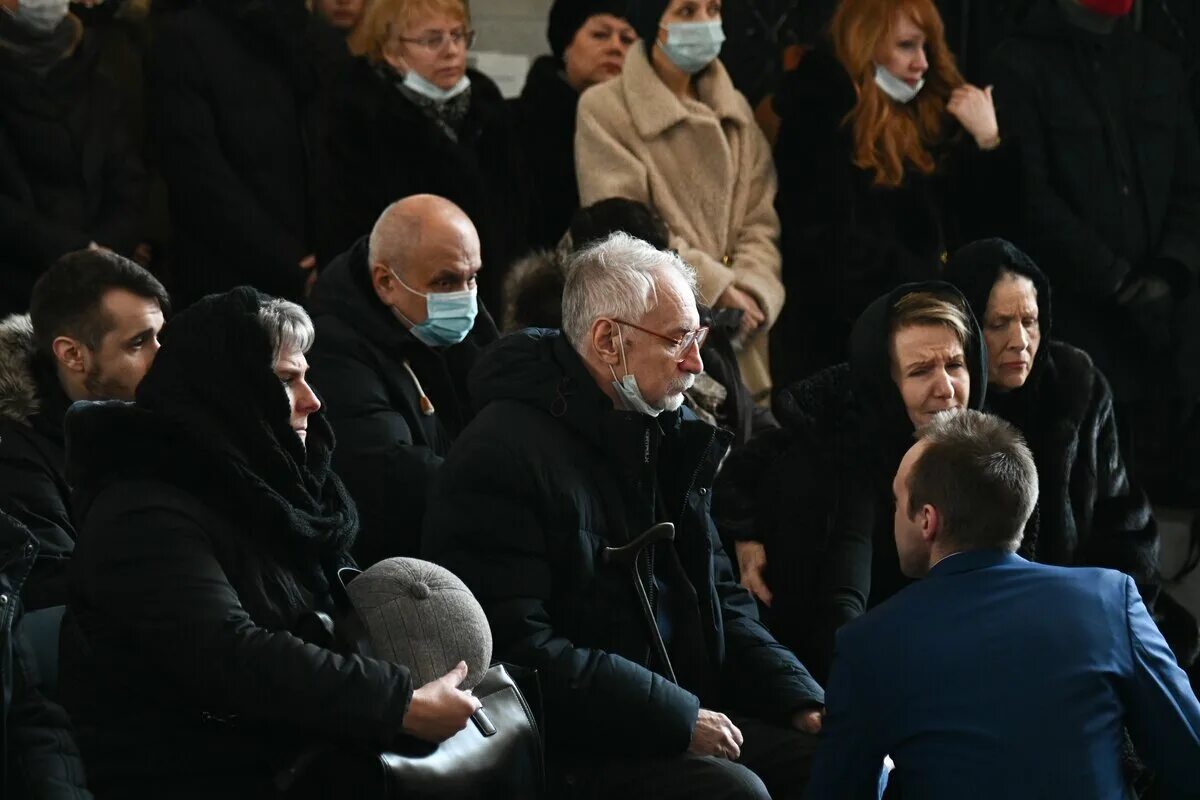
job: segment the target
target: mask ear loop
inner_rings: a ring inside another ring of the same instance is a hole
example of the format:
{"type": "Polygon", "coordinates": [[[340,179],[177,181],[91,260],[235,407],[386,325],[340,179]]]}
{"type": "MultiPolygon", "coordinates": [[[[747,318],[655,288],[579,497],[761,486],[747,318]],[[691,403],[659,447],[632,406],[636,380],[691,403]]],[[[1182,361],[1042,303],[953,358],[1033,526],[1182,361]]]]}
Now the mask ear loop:
{"type": "MultiPolygon", "coordinates": [[[[623,336],[621,332],[620,323],[613,321],[612,323],[616,328],[620,345],[623,370],[626,376],[629,374],[626,361],[625,350],[623,342],[623,336]]],[[[614,382],[620,382],[615,373],[615,370],[610,363],[610,373],[612,374],[614,382]]]]}

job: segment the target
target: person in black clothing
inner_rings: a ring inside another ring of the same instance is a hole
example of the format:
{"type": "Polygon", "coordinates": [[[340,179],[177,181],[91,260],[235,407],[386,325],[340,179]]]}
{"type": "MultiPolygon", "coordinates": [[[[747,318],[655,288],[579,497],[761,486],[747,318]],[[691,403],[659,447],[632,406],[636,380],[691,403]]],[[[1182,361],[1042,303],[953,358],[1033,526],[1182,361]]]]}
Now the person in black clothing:
{"type": "Polygon", "coordinates": [[[436,471],[457,435],[474,416],[467,392],[467,375],[483,347],[499,337],[489,312],[476,304],[477,278],[481,268],[478,236],[466,215],[448,200],[419,194],[397,202],[386,210],[371,232],[325,269],[313,292],[311,308],[319,335],[311,356],[313,381],[325,395],[339,446],[334,465],[360,510],[360,532],[353,549],[357,561],[367,566],[390,556],[417,556],[427,491],[436,471]]]}
{"type": "Polygon", "coordinates": [[[132,143],[116,90],[98,70],[99,45],[72,14],[64,16],[46,32],[30,29],[19,18],[0,13],[0,136],[0,275],[0,316],[27,310],[33,283],[60,255],[91,246],[102,247],[132,257],[144,238],[145,171],[132,143]]]}
{"type": "Polygon", "coordinates": [[[461,577],[482,604],[492,627],[496,658],[539,670],[551,758],[582,798],[640,794],[662,798],[781,798],[801,795],[824,695],[802,665],[761,626],[751,595],[736,585],[708,509],[708,492],[730,437],[682,408],[684,392],[702,368],[694,272],[677,257],[619,232],[576,256],[564,293],[564,331],[529,330],[506,337],[489,349],[471,376],[472,395],[482,407],[438,472],[426,517],[423,552],[461,577]],[[606,562],[601,549],[626,544],[651,525],[668,521],[675,525],[674,541],[647,546],[630,565],[606,562]],[[640,603],[635,583],[646,589],[649,602],[640,603]]]}
{"type": "Polygon", "coordinates": [[[453,688],[467,675],[464,663],[443,679],[414,690],[406,666],[358,656],[344,656],[298,637],[314,611],[335,614],[349,607],[336,570],[354,564],[348,552],[358,529],[355,506],[329,465],[334,438],[308,381],[305,354],[316,334],[300,306],[243,288],[203,299],[175,317],[163,336],[163,349],[137,391],[137,403],[80,404],[68,414],[68,468],[82,534],[71,566],[69,599],[61,637],[61,696],[74,721],[91,785],[98,796],[215,797],[268,797],[276,795],[275,776],[316,740],[341,739],[386,746],[402,731],[438,742],[464,727],[479,701],[453,688]]]}
{"type": "Polygon", "coordinates": [[[536,211],[531,222],[530,246],[553,249],[565,232],[579,203],[574,153],[576,110],[581,92],[620,73],[626,53],[637,39],[637,34],[624,17],[629,0],[556,0],[550,9],[547,37],[553,54],[538,57],[531,66],[520,97],[510,102],[518,126],[520,142],[532,187],[531,206],[536,211]]]}
{"type": "Polygon", "coordinates": [[[152,275],[131,261],[109,252],[82,251],[61,257],[34,286],[31,314],[13,315],[0,322],[0,505],[28,527],[38,539],[39,558],[25,587],[25,604],[32,609],[65,603],[66,566],[77,537],[72,515],[69,484],[65,477],[63,418],[69,405],[76,400],[130,399],[158,350],[157,336],[170,309],[166,291],[152,275]]]}
{"type": "Polygon", "coordinates": [[[309,45],[310,19],[302,0],[205,0],[164,18],[151,51],[148,82],[153,134],[169,196],[172,231],[169,285],[181,308],[208,293],[250,283],[272,295],[301,298],[316,266],[311,233],[312,197],[311,177],[313,105],[317,89],[316,57],[309,45]]]}
{"type": "Polygon", "coordinates": [[[948,283],[936,281],[903,285],[876,299],[856,321],[849,343],[850,361],[821,371],[780,391],[774,409],[782,428],[762,434],[729,457],[714,493],[714,518],[737,555],[741,580],[769,610],[768,623],[780,641],[793,649],[819,680],[828,674],[836,630],[909,584],[901,572],[894,543],[891,482],[901,458],[912,444],[914,430],[942,411],[958,408],[982,408],[987,388],[987,358],[980,331],[963,296],[948,283]]]}
{"type": "Polygon", "coordinates": [[[1038,466],[1039,493],[1036,510],[1018,552],[1028,560],[1057,565],[1084,565],[1117,569],[1133,577],[1184,668],[1195,659],[1198,633],[1195,619],[1160,589],[1161,579],[1158,568],[1159,539],[1153,514],[1144,492],[1130,479],[1120,448],[1112,395],[1108,382],[1085,352],[1051,337],[1052,329],[1051,285],[1045,275],[1029,257],[1006,240],[990,239],[969,244],[955,253],[947,265],[945,278],[963,292],[983,329],[989,359],[988,394],[985,410],[1009,421],[1022,431],[1038,466]]]}
{"type": "MultiPolygon", "coordinates": [[[[512,331],[528,327],[562,328],[562,297],[570,260],[576,252],[621,230],[661,250],[669,249],[669,237],[665,223],[645,204],[624,198],[610,198],[578,210],[560,247],[553,251],[536,251],[512,266],[506,289],[505,331],[512,331]]],[[[699,304],[700,322],[710,330],[701,352],[705,370],[685,394],[685,402],[701,419],[730,431],[734,435],[730,446],[735,449],[745,443],[754,433],[777,425],[769,410],[756,404],[741,378],[732,341],[739,328],[741,312],[735,309],[712,309],[699,304]]]]}
{"type": "Polygon", "coordinates": [[[23,601],[24,585],[34,567],[38,549],[37,538],[16,519],[0,510],[0,691],[0,788],[6,798],[49,800],[91,800],[92,795],[87,791],[83,765],[72,734],[70,721],[62,707],[45,697],[45,685],[35,653],[21,623],[25,606],[23,601]]]}
{"type": "Polygon", "coordinates": [[[1135,429],[1133,457],[1152,494],[1160,487],[1186,498],[1200,491],[1200,335],[1200,141],[1182,68],[1176,58],[1134,32],[1122,14],[1130,4],[1042,0],[1030,13],[1020,34],[995,51],[992,70],[1001,124],[1021,138],[1024,225],[1014,240],[1042,266],[1055,287],[1056,332],[1062,339],[1085,350],[1110,382],[1119,407],[1130,413],[1122,429],[1135,429]],[[1193,486],[1169,486],[1189,472],[1193,486]]]}
{"type": "Polygon", "coordinates": [[[783,275],[789,298],[770,341],[775,384],[782,387],[847,358],[845,347],[853,321],[876,296],[903,282],[936,279],[948,251],[977,238],[1004,233],[1014,191],[1011,178],[1016,166],[1014,142],[1001,140],[990,93],[964,82],[947,47],[940,17],[931,0],[885,3],[868,0],[841,0],[830,26],[829,38],[805,56],[796,69],[784,77],[773,104],[782,121],[774,153],[780,182],[776,204],[782,227],[783,275]]]}
{"type": "Polygon", "coordinates": [[[319,155],[319,253],[323,262],[348,248],[391,202],[413,194],[427,193],[445,197],[464,209],[478,230],[487,271],[479,291],[487,306],[498,309],[504,268],[525,250],[529,222],[524,192],[527,176],[517,167],[519,155],[510,118],[498,88],[487,76],[466,67],[467,51],[474,39],[467,8],[460,0],[442,0],[433,4],[416,4],[406,0],[374,0],[350,46],[359,55],[331,88],[322,107],[319,155]]]}

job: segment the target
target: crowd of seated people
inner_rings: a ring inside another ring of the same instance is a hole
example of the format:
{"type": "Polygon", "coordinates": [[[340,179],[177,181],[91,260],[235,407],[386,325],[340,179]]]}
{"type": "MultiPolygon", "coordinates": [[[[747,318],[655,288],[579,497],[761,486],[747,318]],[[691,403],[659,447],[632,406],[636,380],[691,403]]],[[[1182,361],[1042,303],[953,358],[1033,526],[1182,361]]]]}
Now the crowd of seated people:
{"type": "MultiPolygon", "coordinates": [[[[838,0],[808,9],[825,21],[801,49],[744,48],[781,4],[747,0],[727,16],[720,0],[553,0],[546,21],[550,54],[533,62],[521,96],[508,99],[468,58],[478,33],[466,0],[0,0],[0,794],[16,797],[304,797],[306,754],[320,740],[382,753],[414,738],[433,746],[461,734],[480,705],[461,667],[422,685],[408,665],[345,648],[341,637],[314,635],[313,620],[351,615],[343,568],[404,556],[430,560],[458,575],[488,616],[494,659],[536,672],[547,797],[731,798],[1200,797],[1200,624],[1168,589],[1157,509],[1200,511],[1200,144],[1185,67],[1138,30],[1141,0],[1029,0],[1011,8],[1013,36],[960,64],[937,0],[838,0]],[[736,71],[722,64],[726,36],[739,47],[736,71]]],[[[1189,560],[1200,560],[1200,514],[1189,560]]]]}

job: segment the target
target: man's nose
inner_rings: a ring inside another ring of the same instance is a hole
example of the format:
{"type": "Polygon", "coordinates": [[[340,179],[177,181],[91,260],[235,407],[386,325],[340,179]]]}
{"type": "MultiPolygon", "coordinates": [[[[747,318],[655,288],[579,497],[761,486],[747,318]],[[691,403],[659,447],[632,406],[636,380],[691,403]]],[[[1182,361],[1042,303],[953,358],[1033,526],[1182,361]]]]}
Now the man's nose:
{"type": "Polygon", "coordinates": [[[692,374],[698,374],[702,372],[704,368],[699,345],[695,342],[691,342],[685,352],[684,356],[679,365],[681,369],[692,374]]]}

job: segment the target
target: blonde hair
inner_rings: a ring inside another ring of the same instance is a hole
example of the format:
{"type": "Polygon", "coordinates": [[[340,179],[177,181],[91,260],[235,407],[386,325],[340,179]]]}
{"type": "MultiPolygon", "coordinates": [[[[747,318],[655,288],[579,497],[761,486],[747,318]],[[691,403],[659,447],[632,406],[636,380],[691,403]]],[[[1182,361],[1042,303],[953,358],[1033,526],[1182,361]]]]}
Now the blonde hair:
{"type": "Polygon", "coordinates": [[[946,107],[951,91],[965,83],[946,42],[943,22],[932,0],[841,0],[829,26],[836,57],[848,73],[858,95],[858,102],[843,122],[852,126],[852,152],[854,165],[874,172],[874,185],[897,188],[902,182],[907,165],[926,175],[934,173],[937,165],[929,149],[944,142],[947,125],[946,107]],[[890,36],[899,13],[907,14],[925,35],[929,67],[924,88],[910,104],[902,105],[893,102],[875,83],[875,55],[880,43],[890,36]]]}
{"type": "Polygon", "coordinates": [[[892,333],[911,326],[928,325],[944,326],[954,332],[961,346],[966,350],[971,336],[972,326],[966,308],[957,301],[932,292],[912,292],[902,296],[893,307],[890,329],[892,333]]]}
{"type": "Polygon", "coordinates": [[[385,51],[398,34],[429,15],[440,13],[459,18],[464,24],[470,24],[470,12],[467,0],[371,0],[360,23],[348,38],[349,49],[356,55],[364,56],[373,64],[383,63],[385,51]]]}

